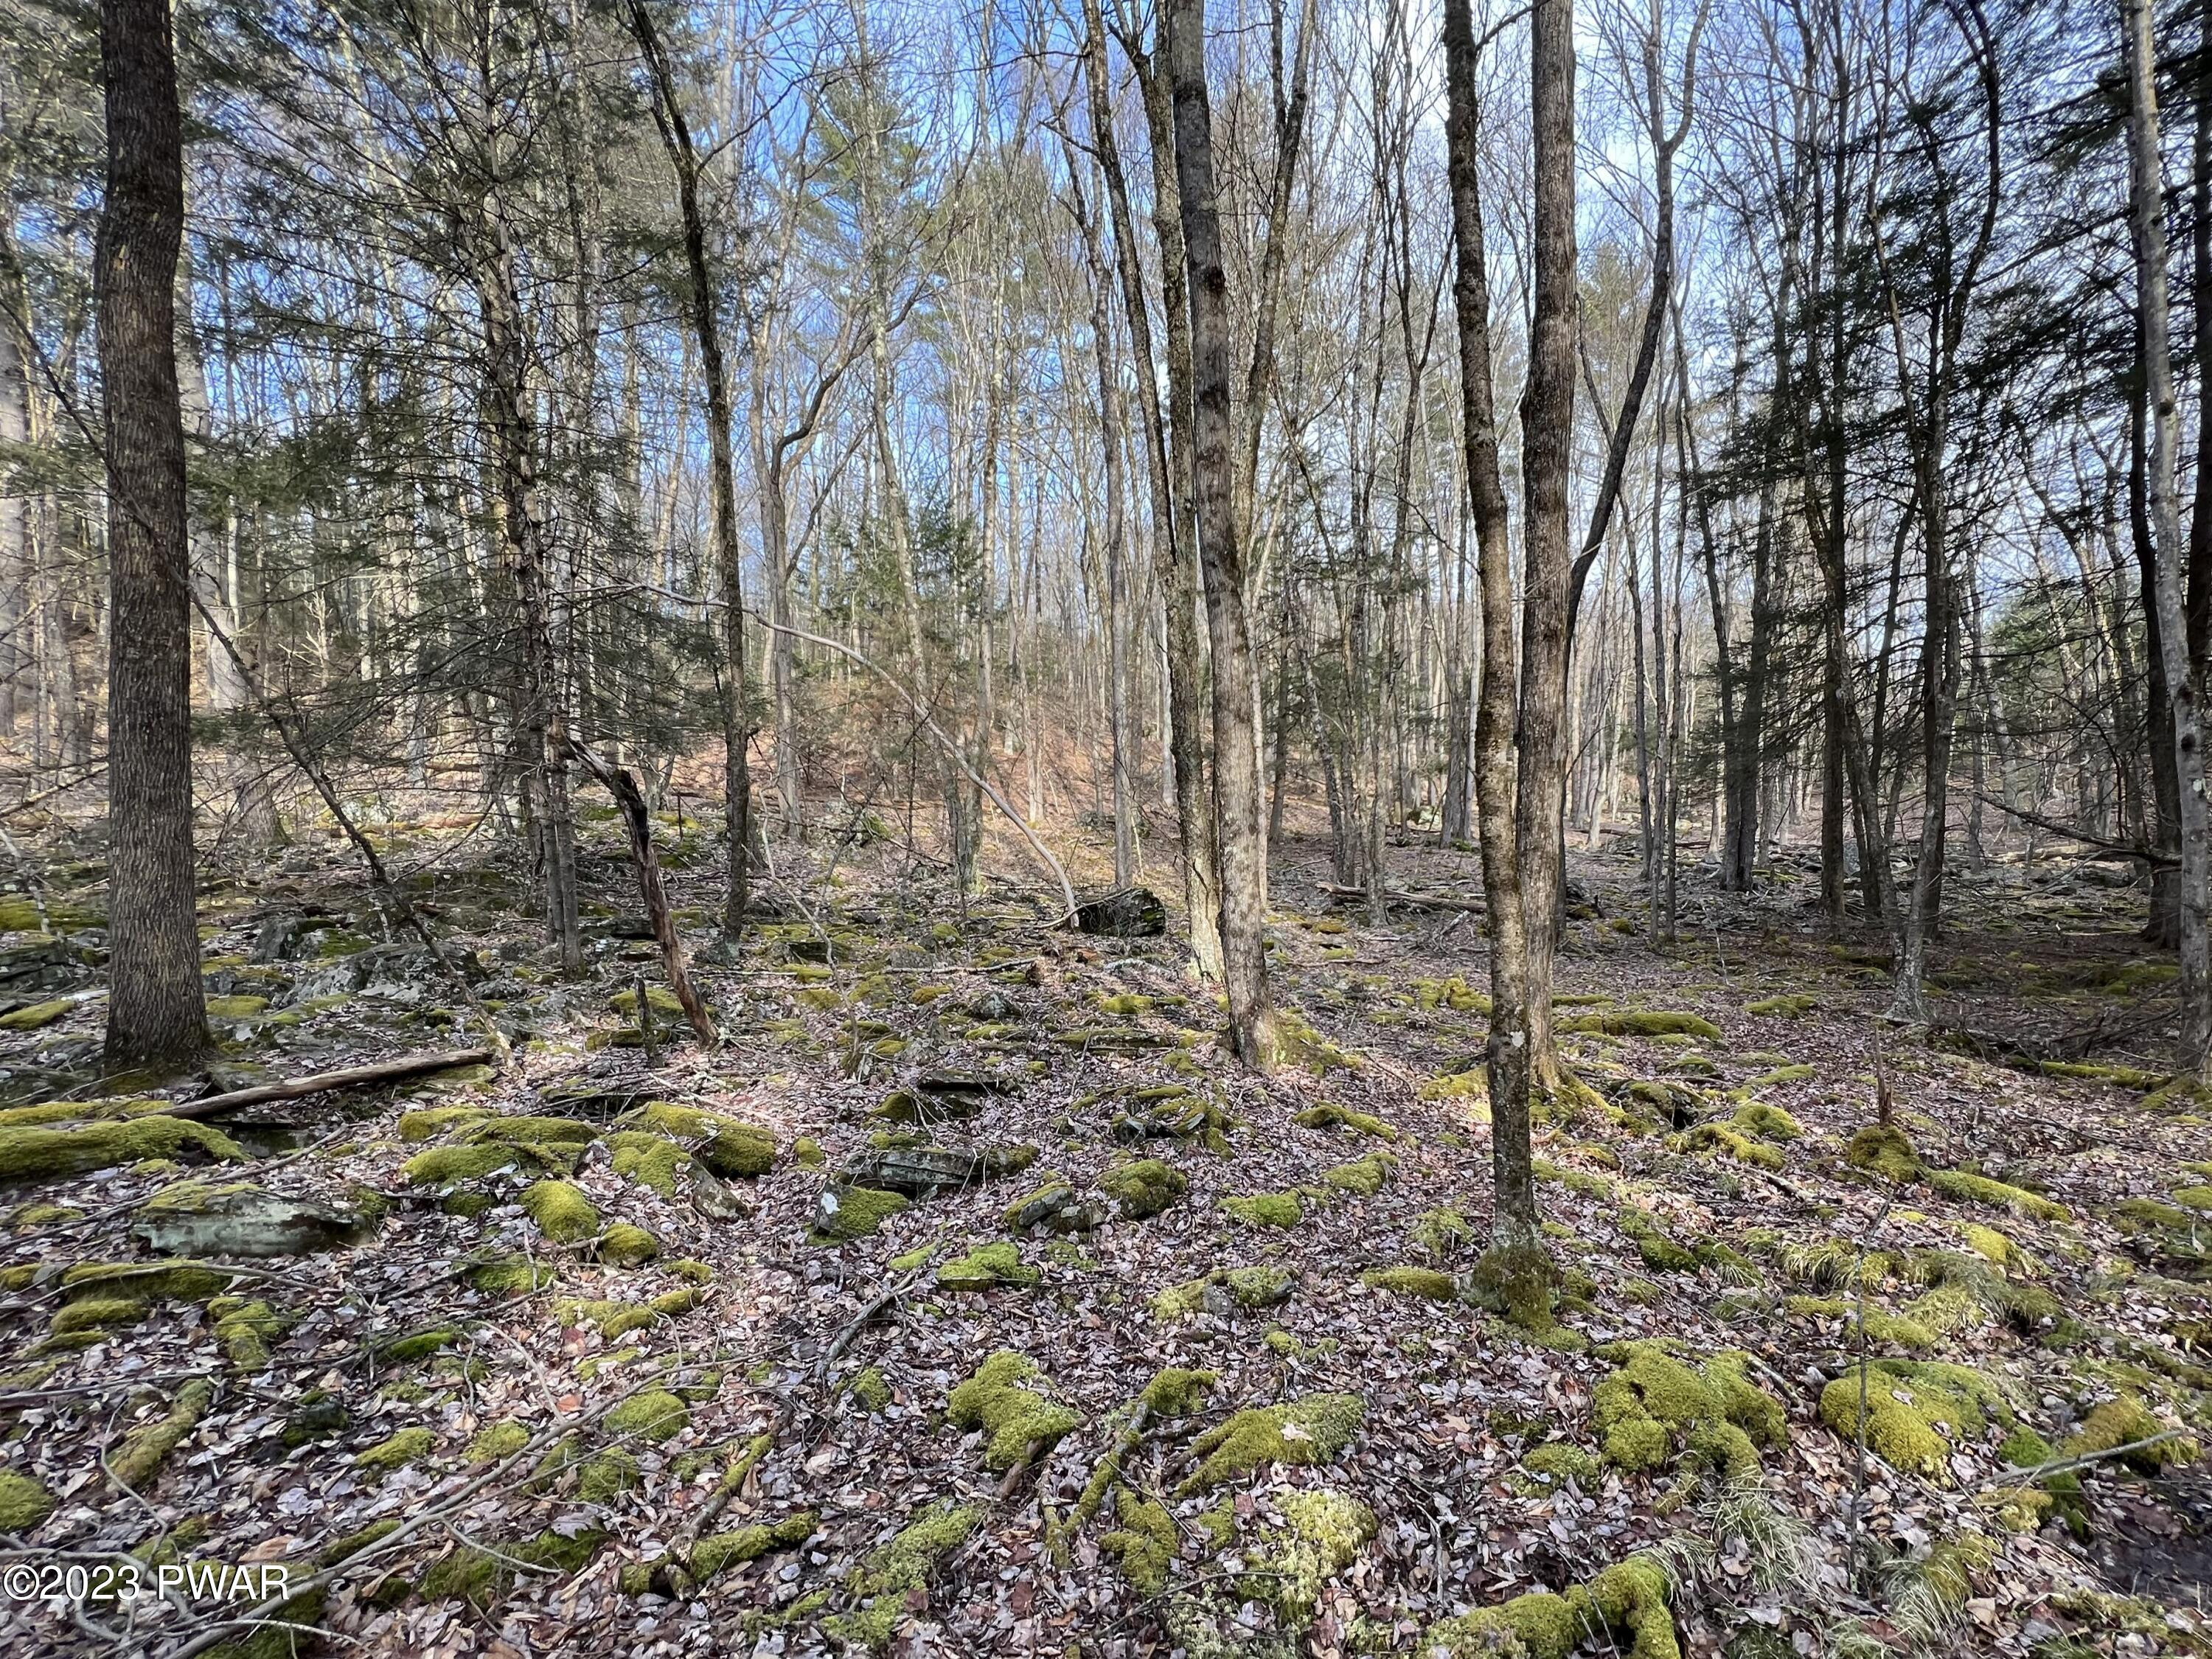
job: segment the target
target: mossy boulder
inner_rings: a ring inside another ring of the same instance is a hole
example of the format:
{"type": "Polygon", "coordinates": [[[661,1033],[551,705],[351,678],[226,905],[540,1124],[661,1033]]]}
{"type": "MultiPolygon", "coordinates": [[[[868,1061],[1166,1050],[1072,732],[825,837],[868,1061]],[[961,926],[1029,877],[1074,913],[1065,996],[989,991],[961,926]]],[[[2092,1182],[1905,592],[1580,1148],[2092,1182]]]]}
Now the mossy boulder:
{"type": "Polygon", "coordinates": [[[939,1266],[934,1278],[939,1286],[950,1291],[978,1291],[1005,1286],[1028,1287],[1039,1282],[1039,1270],[1023,1265],[1018,1248],[1010,1242],[983,1244],[960,1258],[939,1266]]]}
{"type": "Polygon", "coordinates": [[[1651,1557],[1636,1557],[1606,1570],[1562,1594],[1538,1591],[1517,1596],[1500,1605],[1440,1621],[1422,1633],[1418,1650],[1431,1659],[1566,1659],[1588,1638],[1611,1638],[1611,1650],[1621,1653],[1620,1638],[1627,1638],[1623,1659],[1680,1659],[1680,1644],[1667,1601],[1672,1583],[1666,1569],[1651,1557]]]}
{"type": "Polygon", "coordinates": [[[1151,1309],[1157,1318],[1170,1322],[1200,1310],[1223,1315],[1270,1307],[1289,1298],[1297,1283],[1291,1272],[1268,1263],[1236,1268],[1218,1269],[1204,1277],[1170,1286],[1153,1297],[1151,1309]]]}
{"type": "Polygon", "coordinates": [[[410,1467],[425,1460],[434,1450],[435,1434],[427,1427],[416,1426],[401,1429],[383,1441],[357,1454],[353,1461],[356,1467],[372,1473],[388,1473],[410,1467]]]}
{"type": "Polygon", "coordinates": [[[531,1432],[526,1425],[516,1419],[506,1419],[484,1426],[473,1436],[466,1449],[465,1455],[470,1462],[481,1465],[499,1462],[523,1450],[530,1443],[531,1432]]]}
{"type": "Polygon", "coordinates": [[[954,1425],[986,1434],[985,1466],[995,1471],[1006,1471],[1045,1453],[1082,1422],[1079,1413],[1048,1400],[1027,1384],[1040,1375],[1034,1363],[1016,1351],[1001,1350],[993,1354],[974,1375],[956,1387],[948,1399],[947,1418],[954,1425]]]}
{"type": "Polygon", "coordinates": [[[529,1539],[502,1540],[488,1548],[462,1544],[425,1571],[418,1589],[425,1601],[460,1600],[487,1611],[502,1601],[517,1577],[538,1568],[553,1578],[572,1574],[587,1564],[607,1536],[602,1530],[586,1529],[568,1533],[550,1528],[529,1539]]]}
{"type": "Polygon", "coordinates": [[[870,1188],[833,1185],[825,1187],[817,1197],[808,1236],[811,1242],[819,1244],[833,1244],[847,1243],[872,1235],[887,1218],[908,1206],[908,1199],[897,1193],[870,1188]]]}
{"type": "Polygon", "coordinates": [[[1162,1212],[1188,1190],[1189,1181],[1182,1170],[1158,1158],[1139,1158],[1112,1165],[1100,1178],[1100,1187],[1124,1219],[1145,1219],[1162,1212]]]}
{"type": "Polygon", "coordinates": [[[1104,1206],[1095,1200],[1085,1200],[1068,1181],[1055,1176],[1006,1206],[1001,1219],[1009,1231],[1019,1233],[1046,1231],[1056,1233],[1086,1233],[1096,1230],[1106,1218],[1104,1206]]]}
{"type": "Polygon", "coordinates": [[[1197,1466],[1177,1490],[1184,1495],[1207,1490],[1275,1463],[1317,1466],[1333,1462],[1350,1444],[1365,1419],[1364,1402],[1358,1395],[1318,1392],[1274,1407],[1243,1409],[1192,1443],[1197,1466]]]}
{"type": "Polygon", "coordinates": [[[1452,1302],[1458,1298],[1458,1283],[1449,1274],[1431,1268],[1413,1266],[1397,1266],[1367,1270],[1361,1274],[1361,1282],[1367,1286],[1403,1295],[1417,1297],[1441,1302],[1452,1302]]]}
{"type": "Polygon", "coordinates": [[[104,1169],[156,1160],[185,1163],[240,1161],[246,1156],[241,1147],[223,1133],[200,1122],[161,1114],[150,1114],[124,1121],[95,1122],[65,1127],[14,1125],[0,1127],[0,1187],[64,1179],[104,1169]]]}
{"type": "Polygon", "coordinates": [[[1688,1036],[1711,1042],[1723,1039],[1721,1029],[1704,1017],[1683,1012],[1650,1010],[1625,1010],[1575,1015],[1558,1022],[1558,1029],[1564,1032],[1601,1034],[1615,1036],[1688,1036]]]}
{"type": "Polygon", "coordinates": [[[1222,1209],[1235,1218],[1250,1226],[1286,1229],[1297,1227],[1304,1218],[1301,1194],[1292,1191],[1225,1197],[1220,1200],[1222,1209]]]}
{"type": "Polygon", "coordinates": [[[1966,1170],[1940,1169],[1926,1171],[1927,1182],[1938,1193],[1954,1200],[1983,1205],[2016,1215],[2045,1220],[2066,1220],[2071,1214],[2065,1206],[2016,1185],[1966,1170]]]}
{"type": "Polygon", "coordinates": [[[756,1524],[702,1537],[690,1547],[686,1565],[692,1579],[703,1583],[730,1566],[756,1560],[769,1553],[799,1547],[818,1528],[818,1511],[803,1510],[775,1522],[756,1524]]]}
{"type": "Polygon", "coordinates": [[[1358,1159],[1325,1170],[1322,1178],[1326,1186],[1358,1196],[1372,1196],[1379,1192],[1394,1174],[1397,1161],[1393,1154],[1380,1150],[1358,1159]]]}
{"type": "Polygon", "coordinates": [[[1710,1151],[1740,1163],[1775,1170],[1782,1169],[1784,1158],[1778,1147],[1765,1141],[1750,1138],[1729,1123],[1709,1121],[1698,1124],[1674,1141],[1674,1149],[1686,1152],[1710,1151]]]}
{"type": "Polygon", "coordinates": [[[2200,1446],[2195,1437],[2183,1433],[2162,1440],[2156,1437],[2171,1433],[2173,1426],[2160,1420],[2134,1396],[2124,1395],[2100,1403],[2088,1413],[2063,1448],[2068,1456],[2108,1453],[2120,1447],[2150,1442],[2118,1459],[2137,1473],[2151,1478],[2164,1473],[2167,1468],[2196,1462],[2200,1446]]]}
{"type": "Polygon", "coordinates": [[[1799,1139],[1803,1133],[1802,1125],[1790,1114],[1781,1109],[1759,1102],[1747,1102],[1733,1114],[1730,1121],[1732,1127],[1743,1133],[1756,1136],[1765,1140],[1785,1143],[1799,1139]]]}
{"type": "Polygon", "coordinates": [[[264,1369],[270,1361],[271,1346],[295,1322],[295,1318],[278,1310],[265,1300],[236,1296],[213,1297],[207,1306],[214,1334],[229,1362],[242,1371],[253,1372],[264,1369]]]}
{"type": "Polygon", "coordinates": [[[659,1255],[659,1242],[648,1230],[630,1224],[617,1222],[607,1226],[592,1244],[592,1254],[601,1261],[617,1267],[635,1267],[653,1261],[659,1255]]]}
{"type": "Polygon", "coordinates": [[[1850,1166],[1900,1184],[1918,1179],[1924,1169],[1916,1149],[1904,1132],[1890,1123],[1863,1126],[1853,1134],[1846,1148],[1846,1161],[1850,1166]]]}
{"type": "Polygon", "coordinates": [[[773,1133],[765,1128],[718,1113],[661,1101],[647,1102],[637,1116],[642,1128],[688,1143],[699,1162],[717,1176],[734,1179],[752,1179],[767,1174],[773,1169],[777,1146],[773,1133]]]}
{"type": "Polygon", "coordinates": [[[1787,1437],[1787,1420],[1781,1404],[1746,1379],[1741,1355],[1718,1354],[1694,1370],[1655,1342],[1630,1342],[1601,1351],[1617,1367],[1594,1391],[1593,1420],[1608,1462],[1628,1471],[1650,1471],[1663,1467],[1684,1450],[1698,1464],[1735,1479],[1754,1478],[1759,1469],[1759,1449],[1781,1444],[1787,1437]]]}
{"type": "Polygon", "coordinates": [[[1887,1358],[1869,1362],[1863,1376],[1857,1366],[1825,1386],[1818,1407],[1822,1422],[1847,1441],[1856,1442],[1861,1434],[1861,1388],[1865,1395],[1864,1437],[1866,1446],[1891,1466],[1942,1485],[1951,1484],[1949,1461],[1955,1442],[1980,1435],[1992,1418],[2008,1427],[2014,1420],[2010,1407],[1998,1384],[1983,1372],[1959,1364],[1887,1358]]]}
{"type": "Polygon", "coordinates": [[[930,1579],[982,1524],[987,1511],[980,1505],[960,1505],[948,1499],[937,1502],[868,1555],[848,1583],[856,1600],[855,1609],[823,1619],[823,1631],[839,1643],[870,1652],[880,1652],[888,1646],[908,1612],[909,1600],[926,1595],[930,1579]]]}
{"type": "MultiPolygon", "coordinates": [[[[1916,1318],[1893,1314],[1871,1304],[1863,1310],[1865,1334],[1878,1347],[1921,1352],[1934,1349],[1939,1344],[1940,1334],[1916,1318]]],[[[1838,1322],[1844,1326],[1844,1340],[1854,1344],[1861,1317],[1858,1305],[1841,1299],[1794,1296],[1784,1299],[1786,1310],[1797,1316],[1824,1322],[1838,1322]]]]}
{"type": "Polygon", "coordinates": [[[19,1032],[40,1030],[59,1021],[78,1006],[75,999],[61,998],[33,1004],[0,1015],[0,1031],[19,1032]]]}
{"type": "Polygon", "coordinates": [[[361,1213],[311,1199],[286,1197],[251,1183],[219,1184],[184,1180],[162,1189],[137,1207],[131,1224],[131,1233],[161,1255],[225,1255],[263,1258],[308,1254],[340,1247],[354,1240],[366,1227],[361,1213]]]}
{"type": "Polygon", "coordinates": [[[564,1181],[547,1179],[535,1182],[520,1195],[520,1206],[546,1238],[559,1243],[580,1243],[593,1237],[600,1230],[600,1212],[580,1188],[564,1181]]]}
{"type": "Polygon", "coordinates": [[[1376,1115],[1331,1103],[1322,1103],[1294,1114],[1292,1122],[1299,1127],[1317,1129],[1342,1129],[1391,1141],[1398,1139],[1400,1131],[1376,1115]]]}
{"type": "Polygon", "coordinates": [[[0,1469],[0,1534],[25,1533],[38,1526],[55,1507],[55,1498],[38,1481],[11,1470],[0,1469]]]}

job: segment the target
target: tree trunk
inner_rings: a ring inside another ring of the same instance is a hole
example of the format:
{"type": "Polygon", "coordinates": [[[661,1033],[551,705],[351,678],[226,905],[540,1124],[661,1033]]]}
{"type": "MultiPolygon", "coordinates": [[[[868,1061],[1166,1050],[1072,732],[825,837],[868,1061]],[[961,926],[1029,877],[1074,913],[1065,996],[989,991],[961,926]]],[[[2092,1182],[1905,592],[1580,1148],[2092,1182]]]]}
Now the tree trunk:
{"type": "Polygon", "coordinates": [[[2212,1059],[2212,955],[2208,954],[2207,905],[2212,899],[2212,821],[2209,823],[2197,680],[2189,660],[2183,574],[2187,551],[2182,539],[2175,483],[2178,416],[2170,345],[2165,224],[2153,33],[2148,0],[2121,0],[2130,94],[2129,130],[2132,165],[2130,219],[2138,287],[2137,299],[2152,422],[2148,493],[2156,558],[2155,606],[2164,639],[2184,647],[2164,653],[2163,677],[2171,708],[2171,738],[2179,776],[2191,782],[2180,793],[2179,991],[2182,1012],[2182,1066],[2202,1080],[2212,1059]]]}
{"type": "Polygon", "coordinates": [[[191,1060],[208,1048],[195,911],[190,692],[190,582],[184,438],[176,360],[174,289],[184,221],[181,126],[169,8],[162,0],[101,0],[100,49],[108,157],[94,269],[105,445],[111,592],[108,724],[111,988],[104,1057],[110,1068],[191,1060]]]}
{"type": "Polygon", "coordinates": [[[1263,937],[1266,880],[1252,650],[1244,575],[1244,526],[1237,514],[1231,353],[1233,339],[1219,232],[1210,109],[1204,64],[1204,0],[1168,0],[1164,15],[1173,100],[1175,162],[1180,198],[1192,348],[1193,493],[1212,657],[1213,798],[1220,879],[1221,947],[1232,1046],[1245,1065],[1264,1070],[1275,1063],[1278,1046],[1267,979],[1263,937]]]}
{"type": "Polygon", "coordinates": [[[1516,691],[1512,561],[1494,409],[1488,289],[1480,188],[1479,115],[1475,88],[1477,51],[1467,0],[1446,0],[1443,20],[1449,179],[1455,241],[1454,297],[1458,333],[1462,424],[1469,510],[1475,532],[1481,607],[1482,652],[1474,732],[1474,786],[1491,957],[1492,1007],[1486,1052],[1496,1196],[1493,1241],[1510,1249],[1538,1246],[1540,1237],[1532,1166],[1529,1103],[1528,959],[1516,826],[1517,775],[1514,746],[1516,691]]]}

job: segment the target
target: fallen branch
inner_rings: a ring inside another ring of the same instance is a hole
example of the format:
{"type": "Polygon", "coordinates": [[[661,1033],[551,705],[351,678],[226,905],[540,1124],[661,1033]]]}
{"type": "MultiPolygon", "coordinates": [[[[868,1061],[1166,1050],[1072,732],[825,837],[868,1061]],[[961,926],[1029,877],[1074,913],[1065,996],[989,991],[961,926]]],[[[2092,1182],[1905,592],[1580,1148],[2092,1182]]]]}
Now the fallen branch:
{"type": "MultiPolygon", "coordinates": [[[[664,972],[693,1032],[702,1046],[710,1048],[720,1047],[721,1038],[710,1013],[691,981],[673,921],[652,835],[649,813],[635,778],[629,771],[597,756],[587,746],[572,740],[569,748],[613,797],[623,817],[643,903],[660,953],[664,972]]],[[[641,1030],[649,1035],[651,1014],[641,984],[636,989],[641,1030]]]]}
{"type": "Polygon", "coordinates": [[[252,1105],[291,1099],[337,1089],[380,1083],[460,1066],[489,1062],[495,1052],[486,1046],[458,1050],[418,1054],[307,1076],[289,1081],[255,1085],[192,1101],[166,1103],[160,1109],[163,1114],[181,1118],[198,1119],[252,1105]]]}
{"type": "Polygon", "coordinates": [[[2179,858],[2141,843],[2114,842],[1981,792],[1979,800],[2023,823],[2093,849],[2089,862],[2100,862],[2126,860],[2153,869],[2178,867],[2179,858]]]}
{"type": "Polygon", "coordinates": [[[1984,1486],[2028,1486],[2051,1476],[2090,1467],[2099,1462],[2129,1455],[2179,1437],[2184,1431],[2179,1429],[2168,1429],[2153,1435],[2108,1449],[2063,1457],[2025,1468],[2010,1468],[1980,1483],[1984,1486]]]}
{"type": "MultiPolygon", "coordinates": [[[[1486,908],[1483,901],[1462,899],[1443,895],[1419,893],[1402,889],[1386,889],[1385,897],[1388,902],[1408,905],[1417,908],[1480,913],[1486,908]]],[[[1364,901],[1370,896],[1365,887],[1323,881],[1318,884],[1333,898],[1364,901]]]]}

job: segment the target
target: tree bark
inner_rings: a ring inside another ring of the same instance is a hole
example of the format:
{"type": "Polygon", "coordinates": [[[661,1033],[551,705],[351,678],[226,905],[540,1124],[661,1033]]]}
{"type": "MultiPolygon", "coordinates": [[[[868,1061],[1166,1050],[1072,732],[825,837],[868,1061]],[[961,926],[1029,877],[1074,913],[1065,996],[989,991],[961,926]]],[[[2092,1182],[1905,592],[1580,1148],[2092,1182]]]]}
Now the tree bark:
{"type": "Polygon", "coordinates": [[[1204,61],[1204,0],[1167,0],[1164,15],[1173,102],[1175,163],[1179,189],[1192,348],[1193,494],[1213,665],[1212,708],[1214,822],[1220,871],[1220,933],[1232,1047],[1245,1065],[1262,1071],[1275,1063],[1278,1046],[1264,952],[1266,875],[1252,648],[1245,583],[1245,530],[1237,511],[1231,354],[1233,339],[1220,240],[1210,108],[1204,61]]]}
{"type": "Polygon", "coordinates": [[[174,288],[184,224],[182,137],[170,9],[163,0],[101,0],[100,51],[107,145],[106,179],[94,264],[106,484],[111,595],[108,719],[111,988],[104,1057],[110,1068],[191,1060],[208,1048],[195,910],[190,693],[190,580],[184,437],[175,350],[174,288]]]}
{"type": "Polygon", "coordinates": [[[2183,1069],[2202,1080],[2212,1059],[2212,954],[2208,954],[2207,906],[2212,900],[2212,819],[2209,819],[2197,679],[2189,659],[2183,574],[2187,551],[2182,538],[2176,490],[2177,401],[2170,346],[2165,223],[2153,30],[2148,0],[2121,0],[2130,88],[2130,218],[2152,430],[2148,489],[2156,558],[2155,605],[2163,636],[2184,648],[2164,653],[2163,677],[2171,708],[2171,739],[2180,779],[2180,888],[2179,914],[2183,1069]]]}

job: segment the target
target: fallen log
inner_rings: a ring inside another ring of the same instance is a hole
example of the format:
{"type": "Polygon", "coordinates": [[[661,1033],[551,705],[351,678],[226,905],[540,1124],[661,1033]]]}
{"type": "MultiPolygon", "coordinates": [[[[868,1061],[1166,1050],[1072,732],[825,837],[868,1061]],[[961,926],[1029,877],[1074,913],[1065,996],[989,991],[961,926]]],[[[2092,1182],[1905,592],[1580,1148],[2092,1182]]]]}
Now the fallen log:
{"type": "MultiPolygon", "coordinates": [[[[1386,889],[1387,902],[1425,908],[1454,910],[1479,913],[1486,908],[1482,900],[1463,899],[1448,896],[1420,893],[1397,888],[1386,889]]],[[[1318,884],[1334,899],[1364,902],[1370,896],[1366,888],[1324,881],[1318,884]]]]}
{"type": "Polygon", "coordinates": [[[167,1115],[191,1119],[205,1118],[244,1107],[300,1097],[333,1090],[391,1081],[456,1066],[489,1062],[495,1051],[487,1046],[458,1050],[418,1054],[307,1076],[289,1081],[255,1085],[191,1101],[171,1103],[160,1109],[167,1115]]]}

